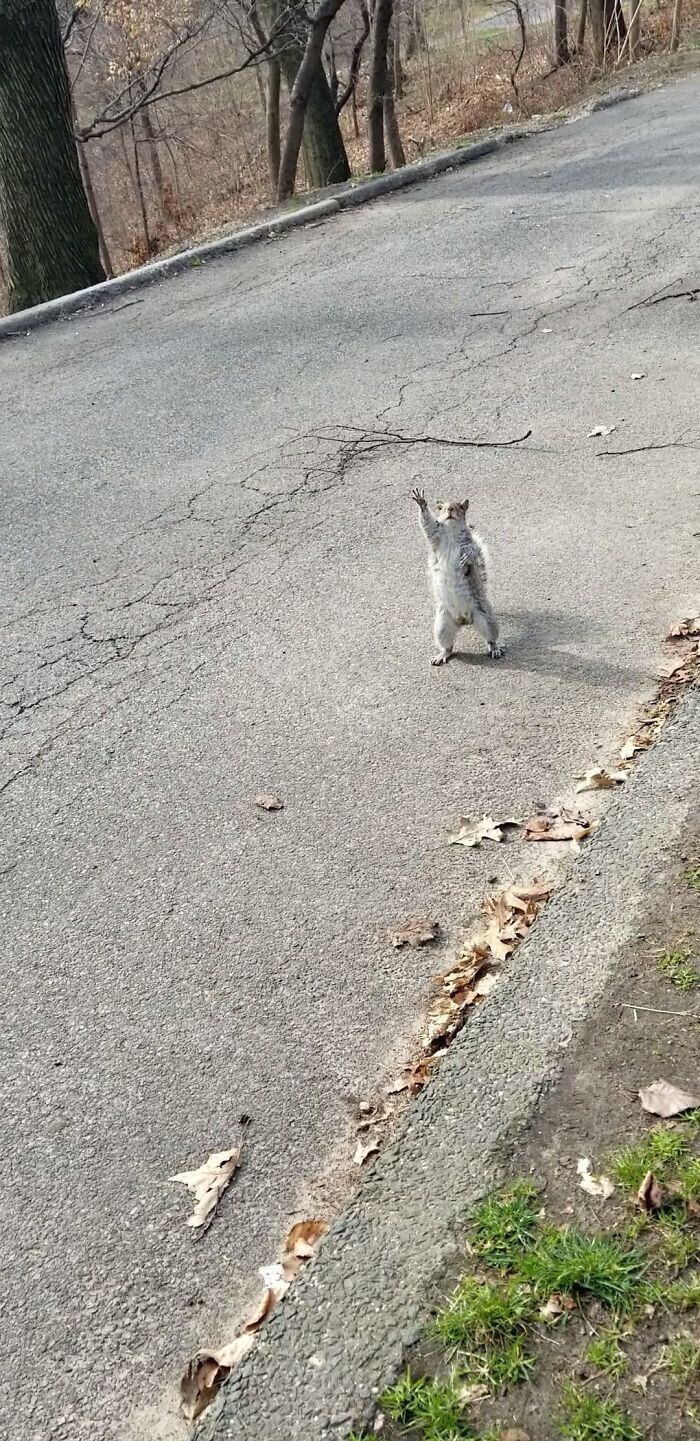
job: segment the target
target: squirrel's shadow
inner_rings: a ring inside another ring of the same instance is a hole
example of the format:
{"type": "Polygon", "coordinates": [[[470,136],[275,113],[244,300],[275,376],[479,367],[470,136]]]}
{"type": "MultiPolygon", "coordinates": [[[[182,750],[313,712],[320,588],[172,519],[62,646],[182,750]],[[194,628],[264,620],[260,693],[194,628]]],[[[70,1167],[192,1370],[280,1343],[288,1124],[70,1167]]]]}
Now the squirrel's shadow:
{"type": "Polygon", "coordinates": [[[583,677],[592,685],[607,686],[614,680],[649,682],[649,672],[633,664],[618,664],[600,655],[588,655],[576,649],[577,639],[585,645],[601,627],[589,617],[570,612],[552,611],[511,611],[500,613],[501,640],[506,653],[498,662],[489,657],[480,638],[472,628],[464,627],[458,634],[450,665],[456,662],[471,667],[488,667],[556,674],[562,679],[580,682],[583,677]]]}

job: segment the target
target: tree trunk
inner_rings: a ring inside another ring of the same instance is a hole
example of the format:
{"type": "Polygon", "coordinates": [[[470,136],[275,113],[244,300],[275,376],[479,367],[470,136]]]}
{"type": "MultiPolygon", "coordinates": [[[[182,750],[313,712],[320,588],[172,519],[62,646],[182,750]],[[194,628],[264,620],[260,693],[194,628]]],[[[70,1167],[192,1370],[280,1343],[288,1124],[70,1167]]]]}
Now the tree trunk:
{"type": "Polygon", "coordinates": [[[576,47],[578,53],[582,52],[585,40],[587,14],[588,12],[588,0],[581,0],[578,27],[576,47]]]}
{"type": "Polygon", "coordinates": [[[632,8],[628,30],[628,50],[630,62],[636,60],[638,56],[640,39],[641,4],[643,0],[631,0],[632,8]]]}
{"type": "MultiPolygon", "coordinates": [[[[306,182],[309,188],[319,188],[348,179],[351,173],[346,151],[322,62],[322,45],[314,65],[302,120],[303,124],[303,153],[306,182]]],[[[280,37],[279,55],[282,72],[291,96],[306,50],[306,37],[314,33],[300,14],[295,20],[294,30],[285,30],[280,37]]],[[[271,27],[280,23],[286,12],[281,0],[269,0],[268,7],[271,27]]],[[[318,22],[319,12],[313,18],[313,23],[318,22]]],[[[341,0],[335,8],[340,9],[341,0]]]]}
{"type": "Polygon", "coordinates": [[[281,74],[279,58],[275,56],[267,63],[266,108],[266,145],[271,191],[276,194],[278,185],[280,162],[280,98],[281,74]]]}
{"type": "Polygon", "coordinates": [[[602,65],[604,61],[606,48],[605,37],[604,0],[588,0],[595,57],[598,64],[602,65]]]}
{"type": "Polygon", "coordinates": [[[389,40],[389,51],[387,69],[387,80],[383,106],[384,139],[391,166],[394,170],[404,165],[406,161],[394,101],[394,45],[391,34],[389,40]]]}
{"type": "Polygon", "coordinates": [[[106,277],[111,277],[114,273],[109,250],[100,216],[89,167],[87,151],[85,144],[79,144],[77,150],[80,167],[81,175],[90,212],[98,237],[100,259],[106,277]]]}
{"type": "Polygon", "coordinates": [[[384,138],[384,103],[388,88],[388,42],[393,0],[375,0],[372,22],[371,49],[367,110],[369,151],[369,170],[374,173],[384,172],[386,165],[384,138]]]}
{"type": "Polygon", "coordinates": [[[556,66],[565,66],[569,60],[567,25],[567,0],[555,0],[554,13],[555,57],[556,66]]]}
{"type": "Polygon", "coordinates": [[[278,199],[284,200],[293,194],[299,153],[303,139],[307,186],[309,182],[309,168],[323,179],[311,181],[312,185],[323,185],[348,178],[350,172],[334,106],[322,62],[323,47],[329,25],[344,0],[323,0],[312,17],[303,56],[291,88],[288,127],[280,163],[278,183],[278,199]],[[345,164],[341,174],[331,142],[337,131],[345,164]]]}
{"type": "Polygon", "coordinates": [[[419,5],[419,0],[409,0],[409,7],[405,13],[406,29],[406,40],[405,59],[412,59],[419,51],[427,48],[427,43],[421,11],[419,5]]]}
{"type": "Polygon", "coordinates": [[[98,239],[83,186],[72,128],[70,88],[54,0],[0,0],[0,212],[6,235],[10,311],[17,311],[105,279],[99,256],[98,239]]]}
{"type": "Polygon", "coordinates": [[[393,94],[395,99],[403,99],[404,89],[404,75],[401,57],[401,49],[400,8],[393,7],[393,15],[392,32],[390,38],[390,54],[391,58],[390,69],[393,87],[393,94]]]}
{"type": "Polygon", "coordinates": [[[673,54],[678,50],[680,42],[681,28],[682,0],[674,0],[674,5],[672,21],[672,30],[670,44],[670,50],[673,54]]]}

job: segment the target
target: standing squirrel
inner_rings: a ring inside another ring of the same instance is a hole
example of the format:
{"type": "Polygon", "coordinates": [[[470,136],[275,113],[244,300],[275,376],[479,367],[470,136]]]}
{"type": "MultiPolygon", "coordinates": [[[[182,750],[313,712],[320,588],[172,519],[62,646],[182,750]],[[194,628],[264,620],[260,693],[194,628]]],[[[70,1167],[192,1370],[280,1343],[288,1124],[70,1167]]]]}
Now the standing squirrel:
{"type": "Polygon", "coordinates": [[[473,624],[487,641],[489,655],[496,660],[505,654],[498,642],[499,626],[488,596],[488,559],[484,541],[465,523],[469,501],[440,504],[436,515],[432,514],[423,490],[413,488],[411,498],[419,506],[421,525],[430,547],[430,570],[436,607],[434,630],[436,653],[431,662],[435,666],[445,664],[451,657],[458,628],[464,624],[473,624]]]}

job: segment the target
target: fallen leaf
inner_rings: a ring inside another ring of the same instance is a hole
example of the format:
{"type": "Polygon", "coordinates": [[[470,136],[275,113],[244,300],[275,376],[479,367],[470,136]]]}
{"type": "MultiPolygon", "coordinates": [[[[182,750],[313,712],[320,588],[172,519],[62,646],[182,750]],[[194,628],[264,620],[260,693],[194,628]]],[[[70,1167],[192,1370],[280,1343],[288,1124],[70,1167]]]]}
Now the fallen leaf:
{"type": "Polygon", "coordinates": [[[637,1193],[636,1202],[648,1213],[659,1211],[664,1203],[665,1195],[664,1189],[650,1170],[644,1177],[637,1193]]]}
{"type": "Polygon", "coordinates": [[[612,789],[625,781],[629,773],[625,770],[609,771],[604,768],[600,767],[589,770],[579,780],[575,788],[576,794],[597,789],[612,789]]]}
{"type": "Polygon", "coordinates": [[[328,1222],[321,1219],[307,1219],[295,1223],[288,1232],[285,1241],[284,1248],[286,1253],[303,1260],[309,1259],[315,1252],[321,1239],[328,1229],[328,1222]]]}
{"type": "Polygon", "coordinates": [[[662,1080],[639,1090],[639,1096],[643,1109],[648,1112],[666,1119],[674,1117],[686,1111],[700,1107],[700,1099],[662,1080]]]}
{"type": "Polygon", "coordinates": [[[378,1434],[384,1429],[386,1417],[383,1412],[379,1411],[375,1417],[373,1425],[373,1433],[378,1434]]]}
{"type": "Polygon", "coordinates": [[[410,1066],[406,1073],[407,1086],[411,1094],[415,1095],[425,1086],[431,1077],[434,1059],[431,1055],[422,1057],[410,1066]]]}
{"type": "Polygon", "coordinates": [[[395,929],[388,932],[388,938],[394,947],[399,948],[405,945],[415,948],[433,941],[439,936],[439,923],[428,917],[411,918],[395,929]]]}
{"type": "Polygon", "coordinates": [[[491,1393],[488,1387],[481,1383],[461,1384],[458,1392],[460,1401],[464,1405],[471,1405],[487,1398],[491,1393]]]}
{"type": "Polygon", "coordinates": [[[171,1182],[182,1183],[192,1191],[196,1199],[194,1211],[185,1224],[195,1229],[203,1225],[215,1210],[221,1197],[231,1180],[240,1163],[241,1147],[235,1147],[226,1151],[211,1154],[198,1169],[177,1174],[169,1178],[171,1182]]]}
{"type": "Polygon", "coordinates": [[[634,372],[630,375],[632,380],[637,381],[645,378],[645,373],[634,372]]]}
{"type": "Polygon", "coordinates": [[[289,1283],[286,1279],[282,1279],[273,1287],[268,1286],[262,1293],[257,1304],[243,1325],[243,1333],[255,1332],[269,1316],[288,1288],[289,1283]]]}
{"type": "Polygon", "coordinates": [[[363,1165],[370,1156],[378,1152],[379,1146],[377,1142],[372,1140],[366,1141],[359,1139],[353,1157],[353,1163],[359,1166],[363,1165]]]}
{"type": "Polygon", "coordinates": [[[559,1292],[553,1292],[540,1310],[540,1315],[543,1320],[548,1321],[554,1321],[558,1319],[565,1313],[574,1309],[575,1303],[571,1297],[559,1292]]]}
{"type": "Polygon", "coordinates": [[[675,677],[681,678],[681,673],[684,672],[692,658],[691,656],[683,656],[671,662],[659,672],[659,679],[667,681],[675,677]]]}
{"type": "Polygon", "coordinates": [[[473,989],[476,995],[483,997],[487,996],[498,982],[499,974],[496,970],[488,970],[483,973],[476,982],[473,989]]]}
{"type": "Polygon", "coordinates": [[[621,759],[626,760],[633,759],[637,751],[644,748],[637,738],[629,738],[620,749],[619,754],[621,759]]]}
{"type": "Polygon", "coordinates": [[[277,811],[284,808],[284,802],[277,796],[273,794],[266,794],[262,793],[255,796],[255,804],[260,808],[266,811],[277,811]]]}
{"type": "Polygon", "coordinates": [[[549,842],[572,841],[577,842],[589,836],[596,827],[597,822],[580,816],[562,812],[554,815],[536,815],[527,822],[522,833],[522,838],[527,841],[542,841],[549,842]]]}
{"type": "Polygon", "coordinates": [[[597,1198],[608,1199],[613,1193],[615,1188],[610,1179],[604,1175],[597,1176],[593,1174],[591,1161],[587,1158],[581,1158],[577,1164],[577,1172],[580,1178],[579,1185],[586,1193],[597,1198]]]}
{"type": "Polygon", "coordinates": [[[511,826],[518,826],[520,822],[512,818],[496,821],[489,815],[484,815],[480,821],[464,816],[460,818],[459,827],[456,831],[449,833],[447,837],[448,844],[457,844],[469,847],[479,847],[484,840],[490,840],[498,843],[503,840],[503,828],[511,826]]]}
{"type": "Polygon", "coordinates": [[[510,1428],[500,1433],[500,1441],[530,1441],[529,1434],[519,1427],[510,1428]]]}
{"type": "Polygon", "coordinates": [[[387,1095],[394,1095],[402,1093],[409,1088],[409,1081],[407,1076],[404,1076],[387,1088],[387,1095]]]}
{"type": "Polygon", "coordinates": [[[539,902],[548,899],[554,888],[554,882],[541,882],[530,886],[520,886],[510,887],[504,894],[507,899],[508,904],[517,909],[524,909],[529,902],[539,902]]]}
{"type": "Polygon", "coordinates": [[[588,432],[588,438],[605,437],[613,433],[616,429],[616,425],[609,426],[597,425],[588,432]]]}
{"type": "Polygon", "coordinates": [[[672,626],[667,638],[668,639],[691,637],[700,635],[700,617],[686,617],[672,626]]]}
{"type": "Polygon", "coordinates": [[[251,1333],[238,1336],[228,1345],[215,1352],[199,1352],[189,1361],[180,1383],[181,1410],[186,1420],[193,1421],[198,1418],[215,1397],[221,1386],[232,1370],[254,1345],[255,1336],[251,1333]]]}
{"type": "Polygon", "coordinates": [[[644,1396],[646,1396],[648,1390],[649,1378],[647,1375],[639,1374],[631,1378],[631,1386],[638,1391],[644,1396]]]}

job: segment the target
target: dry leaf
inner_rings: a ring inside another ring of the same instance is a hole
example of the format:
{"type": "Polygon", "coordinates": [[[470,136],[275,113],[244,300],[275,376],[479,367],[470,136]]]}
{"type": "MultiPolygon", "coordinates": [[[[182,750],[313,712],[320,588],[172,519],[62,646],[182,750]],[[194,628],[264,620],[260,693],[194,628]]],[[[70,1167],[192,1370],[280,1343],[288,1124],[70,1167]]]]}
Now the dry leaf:
{"type": "Polygon", "coordinates": [[[187,1220],[186,1225],[197,1228],[203,1225],[216,1208],[220,1198],[227,1187],[240,1163],[241,1147],[235,1147],[226,1151],[211,1154],[198,1169],[181,1173],[170,1177],[170,1181],[184,1184],[194,1193],[196,1201],[193,1213],[187,1220]]]}
{"type": "Polygon", "coordinates": [[[580,779],[575,788],[576,793],[599,789],[612,789],[625,781],[629,773],[625,770],[609,771],[601,767],[589,770],[580,779]]]}
{"type": "Polygon", "coordinates": [[[578,842],[590,835],[596,827],[597,822],[566,812],[534,816],[526,824],[521,837],[527,841],[539,841],[552,842],[569,841],[578,842]]]}
{"type": "Polygon", "coordinates": [[[200,1351],[188,1364],[180,1383],[181,1409],[186,1421],[195,1421],[212,1401],[230,1372],[254,1345],[255,1337],[250,1333],[239,1336],[219,1351],[209,1353],[200,1351]]]}
{"type": "Polygon", "coordinates": [[[588,432],[588,438],[605,437],[610,435],[616,430],[616,426],[614,425],[608,427],[601,425],[597,425],[588,432]]]}
{"type": "Polygon", "coordinates": [[[463,1405],[472,1405],[480,1401],[484,1400],[491,1395],[489,1388],[482,1383],[474,1383],[461,1385],[458,1392],[459,1398],[463,1405]]]}
{"type": "Polygon", "coordinates": [[[496,821],[489,815],[484,815],[480,821],[475,820],[468,816],[461,816],[458,829],[447,836],[447,844],[457,844],[472,848],[479,847],[484,840],[490,840],[498,843],[503,840],[503,828],[511,826],[518,826],[520,822],[512,818],[496,821]]]}
{"type": "Polygon", "coordinates": [[[410,919],[395,929],[388,932],[388,938],[394,947],[399,948],[405,945],[415,948],[433,941],[439,936],[439,924],[435,921],[428,917],[410,919]]]}
{"type": "Polygon", "coordinates": [[[378,1152],[379,1146],[377,1142],[372,1140],[367,1141],[359,1139],[353,1157],[353,1163],[359,1166],[363,1165],[370,1156],[378,1152]]]}
{"type": "Polygon", "coordinates": [[[620,749],[619,754],[621,759],[626,760],[633,759],[637,751],[644,748],[637,738],[629,738],[620,749]]]}
{"type": "Polygon", "coordinates": [[[387,1095],[394,1095],[399,1094],[409,1089],[409,1081],[407,1076],[404,1076],[387,1088],[387,1095]]]}
{"type": "Polygon", "coordinates": [[[524,910],[529,902],[540,902],[549,898],[554,888],[554,882],[541,882],[530,886],[512,886],[503,894],[509,906],[515,909],[524,910]]]}
{"type": "Polygon", "coordinates": [[[614,1193],[614,1186],[610,1179],[603,1175],[597,1176],[593,1174],[591,1161],[587,1158],[581,1158],[577,1164],[577,1172],[580,1178],[579,1185],[586,1193],[597,1198],[607,1199],[614,1193]]]}
{"type": "Polygon", "coordinates": [[[553,1292],[540,1310],[540,1316],[545,1321],[556,1321],[565,1313],[574,1309],[575,1303],[571,1297],[558,1292],[553,1292]]]}
{"type": "Polygon", "coordinates": [[[408,1088],[412,1095],[418,1094],[430,1079],[434,1060],[432,1056],[428,1055],[422,1057],[410,1066],[406,1072],[406,1077],[408,1088]]]}
{"type": "Polygon", "coordinates": [[[687,617],[681,620],[672,626],[667,639],[672,639],[690,637],[700,635],[700,616],[694,617],[687,617]]]}
{"type": "Polygon", "coordinates": [[[637,1193],[636,1202],[648,1213],[659,1211],[664,1203],[665,1195],[664,1189],[650,1170],[645,1175],[637,1193]]]}
{"type": "Polygon", "coordinates": [[[255,796],[255,804],[260,808],[266,811],[277,811],[284,808],[284,802],[277,796],[273,794],[266,794],[262,793],[255,796]]]}
{"type": "Polygon", "coordinates": [[[384,1428],[386,1418],[383,1412],[379,1411],[375,1417],[373,1425],[373,1432],[378,1435],[384,1428]]]}
{"type": "Polygon", "coordinates": [[[649,1378],[647,1375],[641,1374],[637,1374],[631,1380],[631,1386],[638,1391],[644,1396],[646,1396],[648,1390],[649,1378]]]}
{"type": "Polygon", "coordinates": [[[682,674],[686,669],[692,657],[690,654],[679,658],[671,662],[659,672],[659,679],[667,681],[675,677],[680,679],[682,674]]]}
{"type": "Polygon", "coordinates": [[[500,1441],[530,1441],[529,1434],[520,1427],[514,1427],[501,1432],[500,1437],[500,1441]]]}
{"type": "Polygon", "coordinates": [[[299,1259],[306,1260],[313,1256],[321,1239],[328,1229],[328,1222],[321,1219],[309,1219],[297,1222],[290,1229],[285,1239],[285,1253],[299,1259]]]}
{"type": "Polygon", "coordinates": [[[283,1280],[280,1284],[274,1287],[267,1287],[262,1293],[256,1306],[244,1323],[243,1333],[256,1332],[271,1313],[278,1301],[285,1292],[288,1286],[287,1282],[283,1280]]]}
{"type": "Polygon", "coordinates": [[[630,375],[632,380],[637,381],[645,378],[645,373],[634,372],[630,375]]]}
{"type": "Polygon", "coordinates": [[[686,1111],[700,1107],[700,1099],[662,1080],[639,1090],[639,1097],[644,1110],[650,1113],[666,1119],[674,1117],[686,1111]]]}
{"type": "Polygon", "coordinates": [[[475,995],[483,997],[487,996],[498,982],[499,976],[499,972],[492,970],[487,970],[479,977],[474,986],[474,991],[475,995]]]}

